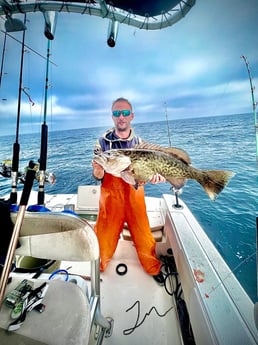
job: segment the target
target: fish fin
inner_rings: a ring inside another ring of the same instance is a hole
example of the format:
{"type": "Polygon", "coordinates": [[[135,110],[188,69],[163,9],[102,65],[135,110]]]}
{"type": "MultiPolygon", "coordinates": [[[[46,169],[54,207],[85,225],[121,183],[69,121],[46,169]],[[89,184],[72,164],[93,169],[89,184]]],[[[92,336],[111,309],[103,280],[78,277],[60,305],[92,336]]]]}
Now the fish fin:
{"type": "Polygon", "coordinates": [[[188,165],[192,164],[191,163],[191,160],[187,152],[181,149],[174,147],[168,147],[167,149],[166,147],[166,152],[181,161],[188,165]]]}
{"type": "Polygon", "coordinates": [[[198,179],[197,180],[202,186],[205,190],[211,200],[215,201],[218,195],[224,188],[228,183],[231,178],[235,175],[235,173],[230,171],[216,170],[204,170],[206,171],[201,171],[201,173],[198,179]]]}
{"type": "Polygon", "coordinates": [[[176,189],[179,189],[183,187],[185,185],[186,179],[182,178],[167,178],[169,179],[165,179],[176,189]]]}
{"type": "Polygon", "coordinates": [[[137,182],[135,180],[130,170],[125,170],[120,172],[120,175],[123,180],[129,184],[134,185],[132,186],[137,186],[136,190],[138,187],[137,182]]]}
{"type": "Polygon", "coordinates": [[[173,147],[163,147],[156,144],[154,144],[146,142],[142,142],[141,144],[138,144],[134,146],[134,149],[142,149],[158,151],[171,155],[176,158],[182,161],[186,164],[191,164],[191,160],[187,152],[179,148],[173,147]]]}

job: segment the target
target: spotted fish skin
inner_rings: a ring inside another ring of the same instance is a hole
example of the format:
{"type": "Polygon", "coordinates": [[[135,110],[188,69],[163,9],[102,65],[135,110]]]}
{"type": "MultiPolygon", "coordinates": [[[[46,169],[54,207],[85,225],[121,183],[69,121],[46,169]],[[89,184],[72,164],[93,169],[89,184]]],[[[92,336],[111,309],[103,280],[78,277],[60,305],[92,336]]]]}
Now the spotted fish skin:
{"type": "Polygon", "coordinates": [[[147,143],[138,145],[132,149],[116,149],[104,152],[94,158],[95,161],[101,165],[109,173],[121,177],[124,181],[137,187],[139,182],[149,182],[155,174],[160,174],[170,183],[176,188],[181,188],[185,183],[186,179],[192,179],[200,183],[207,193],[211,200],[215,200],[217,196],[224,188],[234,174],[233,172],[221,170],[202,170],[195,168],[190,165],[190,158],[186,152],[177,148],[163,148],[157,145],[147,143]]]}

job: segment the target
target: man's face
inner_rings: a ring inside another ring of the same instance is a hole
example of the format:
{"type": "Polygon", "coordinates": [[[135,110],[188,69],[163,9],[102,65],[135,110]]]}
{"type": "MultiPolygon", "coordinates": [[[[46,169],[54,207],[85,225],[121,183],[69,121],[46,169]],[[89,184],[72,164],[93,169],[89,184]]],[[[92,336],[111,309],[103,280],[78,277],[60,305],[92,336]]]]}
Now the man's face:
{"type": "Polygon", "coordinates": [[[129,129],[130,128],[130,124],[134,117],[134,115],[132,112],[131,106],[125,101],[118,101],[113,105],[112,112],[112,118],[116,128],[117,128],[118,131],[125,131],[129,129]],[[117,117],[113,115],[113,111],[119,111],[123,110],[129,110],[131,115],[125,116],[122,114],[121,114],[118,116],[117,117]]]}

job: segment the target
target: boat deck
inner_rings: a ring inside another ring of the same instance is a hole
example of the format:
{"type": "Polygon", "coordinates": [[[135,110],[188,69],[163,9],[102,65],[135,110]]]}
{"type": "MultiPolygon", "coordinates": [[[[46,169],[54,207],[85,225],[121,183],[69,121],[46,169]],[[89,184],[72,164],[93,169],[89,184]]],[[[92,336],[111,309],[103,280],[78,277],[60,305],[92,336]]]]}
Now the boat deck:
{"type": "MultiPolygon", "coordinates": [[[[183,344],[181,333],[179,326],[176,304],[174,296],[169,294],[166,290],[164,286],[159,286],[150,275],[146,274],[139,261],[132,241],[128,239],[126,228],[122,234],[115,253],[105,272],[100,274],[101,280],[101,308],[103,316],[112,318],[114,321],[113,331],[111,337],[104,338],[103,345],[139,345],[143,344],[164,345],[171,344],[171,338],[175,345],[183,344]],[[127,271],[124,275],[117,274],[117,266],[121,264],[126,265],[127,271]]],[[[63,209],[73,209],[82,216],[90,219],[85,212],[91,210],[95,211],[98,206],[99,192],[99,186],[79,186],[78,195],[68,195],[70,196],[56,195],[46,200],[46,206],[51,208],[52,211],[59,211],[63,209]]],[[[154,237],[159,237],[160,230],[164,224],[164,216],[161,212],[160,199],[154,198],[146,198],[146,205],[149,218],[154,237]]],[[[87,275],[84,270],[86,264],[71,262],[63,262],[61,268],[72,267],[68,271],[75,274],[87,275]]],[[[158,238],[157,255],[166,255],[167,244],[165,239],[158,238]]],[[[171,287],[172,280],[167,279],[166,285],[170,293],[176,286],[171,287]]],[[[88,221],[93,225],[95,222],[88,221]]]]}
{"type": "MultiPolygon", "coordinates": [[[[101,312],[103,316],[114,320],[112,335],[104,338],[103,345],[136,345],[147,344],[164,345],[168,344],[183,345],[183,338],[190,336],[193,341],[192,334],[188,333],[191,326],[196,344],[200,345],[213,344],[257,344],[258,335],[254,317],[254,307],[252,302],[188,208],[181,200],[179,208],[173,196],[163,194],[163,198],[146,198],[147,210],[152,230],[161,233],[161,239],[156,240],[156,252],[159,257],[165,256],[172,260],[172,251],[175,264],[169,272],[178,272],[183,293],[183,297],[186,304],[191,325],[185,324],[181,333],[180,322],[182,315],[178,316],[176,299],[171,291],[177,291],[178,283],[174,275],[169,276],[164,287],[158,285],[151,276],[145,273],[138,259],[134,245],[127,234],[122,233],[115,253],[105,272],[100,274],[100,290],[101,312]],[[125,274],[119,274],[116,269],[120,265],[127,268],[125,274]]],[[[81,222],[84,229],[86,218],[92,227],[97,215],[98,190],[96,186],[82,186],[79,195],[60,195],[46,196],[46,206],[53,211],[72,210],[79,214],[83,219],[76,217],[77,221],[81,222]]],[[[71,279],[73,275],[90,277],[90,266],[87,262],[63,261],[59,267],[68,270],[71,279]]],[[[80,277],[77,283],[90,292],[91,286],[90,278],[85,280],[80,277]]],[[[100,329],[93,329],[89,345],[95,344],[94,333],[100,329]]],[[[37,214],[37,223],[46,228],[46,223],[40,222],[42,215],[37,214]]],[[[32,192],[30,204],[35,203],[35,194],[32,192]]],[[[80,246],[77,242],[76,253],[80,253],[80,246]]],[[[34,217],[30,214],[29,218],[33,224],[34,217]]],[[[62,224],[55,223],[61,231],[62,224]]],[[[57,221],[64,216],[61,212],[57,221]]],[[[47,228],[50,233],[49,226],[53,223],[48,223],[47,228]]],[[[52,217],[51,213],[44,221],[52,217]]],[[[183,316],[187,316],[185,311],[183,316]]]]}
{"type": "MultiPolygon", "coordinates": [[[[163,286],[159,286],[152,277],[145,273],[140,264],[134,247],[131,241],[120,240],[115,254],[105,272],[101,274],[101,308],[103,316],[110,317],[114,320],[113,332],[111,337],[104,338],[103,345],[142,345],[140,344],[166,345],[171,344],[171,338],[174,345],[183,344],[178,326],[177,313],[174,297],[169,295],[163,286]],[[125,264],[127,268],[126,274],[120,276],[116,271],[118,264],[125,264]]],[[[84,275],[82,268],[84,266],[79,263],[63,262],[61,267],[66,268],[72,266],[69,272],[84,275]]]]}

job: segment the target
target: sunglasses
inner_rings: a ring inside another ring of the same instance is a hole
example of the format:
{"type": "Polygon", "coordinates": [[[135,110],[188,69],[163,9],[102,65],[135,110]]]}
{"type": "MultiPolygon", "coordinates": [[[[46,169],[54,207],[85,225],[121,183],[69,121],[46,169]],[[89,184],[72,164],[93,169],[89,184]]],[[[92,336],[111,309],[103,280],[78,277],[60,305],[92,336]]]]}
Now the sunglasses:
{"type": "Polygon", "coordinates": [[[131,113],[131,111],[129,110],[114,110],[112,113],[114,117],[119,117],[121,114],[125,117],[129,116],[131,113]]]}

